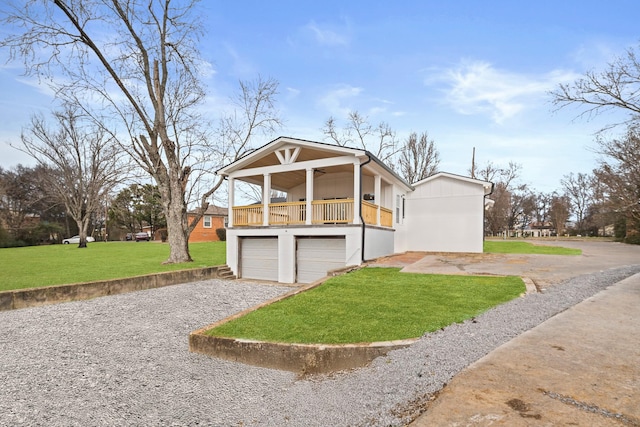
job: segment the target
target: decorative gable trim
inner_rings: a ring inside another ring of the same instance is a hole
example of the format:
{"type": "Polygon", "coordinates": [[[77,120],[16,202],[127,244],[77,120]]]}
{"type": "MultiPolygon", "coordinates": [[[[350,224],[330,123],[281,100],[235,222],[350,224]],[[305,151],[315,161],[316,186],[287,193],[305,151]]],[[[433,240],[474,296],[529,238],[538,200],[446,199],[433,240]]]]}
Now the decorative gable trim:
{"type": "Polygon", "coordinates": [[[276,155],[281,164],[290,164],[295,163],[298,157],[302,147],[296,146],[287,146],[275,151],[275,155],[276,155]]]}

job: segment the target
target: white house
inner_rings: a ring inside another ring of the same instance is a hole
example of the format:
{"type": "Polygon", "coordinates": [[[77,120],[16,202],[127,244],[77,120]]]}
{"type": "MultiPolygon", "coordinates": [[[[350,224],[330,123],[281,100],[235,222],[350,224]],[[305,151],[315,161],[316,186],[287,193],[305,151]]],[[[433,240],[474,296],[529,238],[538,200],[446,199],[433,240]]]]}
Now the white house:
{"type": "Polygon", "coordinates": [[[491,193],[492,183],[440,172],[411,186],[372,154],[363,150],[286,137],[280,137],[235,162],[220,169],[216,173],[227,178],[229,190],[229,215],[227,233],[227,263],[237,277],[276,281],[284,283],[308,283],[325,276],[329,270],[362,264],[366,260],[405,251],[482,252],[485,196],[491,193]],[[263,204],[235,206],[235,194],[237,180],[262,186],[263,204]],[[270,203],[271,189],[287,193],[286,202],[270,203]]]}

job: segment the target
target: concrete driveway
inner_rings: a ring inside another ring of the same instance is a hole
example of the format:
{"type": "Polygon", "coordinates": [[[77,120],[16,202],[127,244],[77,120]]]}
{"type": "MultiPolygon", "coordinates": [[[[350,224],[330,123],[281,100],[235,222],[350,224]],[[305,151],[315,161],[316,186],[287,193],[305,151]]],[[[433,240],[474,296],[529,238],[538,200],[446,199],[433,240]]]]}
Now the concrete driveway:
{"type": "Polygon", "coordinates": [[[614,242],[579,240],[541,240],[527,240],[536,245],[558,246],[582,249],[582,256],[559,256],[515,254],[485,254],[423,253],[413,252],[381,259],[371,264],[402,267],[405,272],[443,274],[476,274],[515,275],[531,279],[539,289],[559,283],[569,278],[613,268],[640,263],[640,246],[628,245],[614,242]]]}

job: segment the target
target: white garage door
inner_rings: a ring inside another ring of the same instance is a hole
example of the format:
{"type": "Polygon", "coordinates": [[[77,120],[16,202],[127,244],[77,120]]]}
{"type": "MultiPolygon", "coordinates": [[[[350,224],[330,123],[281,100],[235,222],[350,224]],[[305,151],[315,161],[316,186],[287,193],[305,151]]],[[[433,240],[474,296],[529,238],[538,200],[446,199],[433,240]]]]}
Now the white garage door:
{"type": "Polygon", "coordinates": [[[269,237],[267,238],[242,238],[240,247],[241,275],[242,278],[263,280],[278,281],[278,241],[277,237],[269,237]]]}
{"type": "Polygon", "coordinates": [[[326,276],[329,270],[345,267],[346,251],[345,239],[342,237],[330,238],[298,238],[297,241],[296,257],[297,261],[297,283],[310,283],[321,278],[326,276]]]}

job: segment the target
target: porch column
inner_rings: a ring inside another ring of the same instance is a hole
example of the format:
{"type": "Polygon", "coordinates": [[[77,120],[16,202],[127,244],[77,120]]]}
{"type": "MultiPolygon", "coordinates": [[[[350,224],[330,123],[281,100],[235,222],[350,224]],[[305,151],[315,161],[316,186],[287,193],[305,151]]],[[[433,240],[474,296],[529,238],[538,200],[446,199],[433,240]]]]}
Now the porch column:
{"type": "Polygon", "coordinates": [[[263,182],[263,225],[268,227],[269,223],[269,209],[271,189],[271,178],[270,174],[266,173],[265,172],[263,182]]]}
{"type": "Polygon", "coordinates": [[[233,227],[233,207],[235,203],[234,197],[234,193],[235,179],[231,177],[228,177],[228,228],[233,227]]]}
{"type": "Polygon", "coordinates": [[[306,210],[306,214],[305,225],[312,225],[313,210],[312,212],[312,201],[314,196],[313,192],[314,184],[314,169],[309,167],[306,171],[306,190],[305,194],[306,210]]]}
{"type": "Polygon", "coordinates": [[[381,185],[381,175],[374,175],[374,191],[375,199],[374,201],[377,206],[376,213],[376,225],[381,226],[381,208],[382,204],[381,185]]]}
{"type": "Polygon", "coordinates": [[[354,162],[354,184],[353,191],[354,197],[353,216],[353,224],[360,224],[360,215],[361,197],[362,199],[360,184],[361,178],[360,174],[361,172],[361,168],[359,163],[356,159],[354,162]]]}

